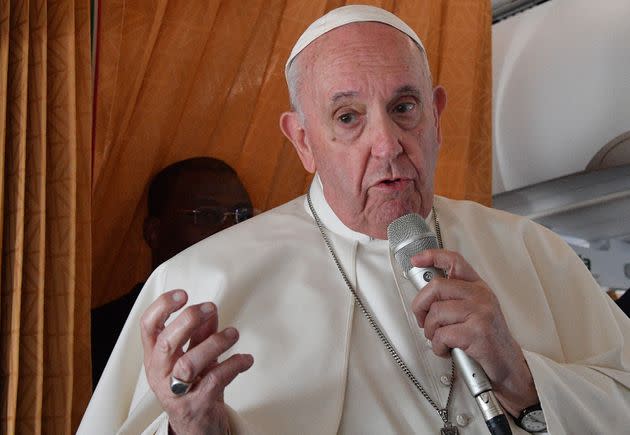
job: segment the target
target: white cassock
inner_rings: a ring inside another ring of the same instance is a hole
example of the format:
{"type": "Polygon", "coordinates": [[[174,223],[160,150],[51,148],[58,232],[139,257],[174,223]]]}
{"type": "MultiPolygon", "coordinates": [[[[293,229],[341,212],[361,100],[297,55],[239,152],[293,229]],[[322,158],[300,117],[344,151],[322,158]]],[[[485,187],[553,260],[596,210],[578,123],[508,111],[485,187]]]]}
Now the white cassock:
{"type": "MultiPolygon", "coordinates": [[[[140,315],[163,292],[180,287],[188,291],[190,304],[211,300],[219,307],[220,328],[230,325],[240,330],[240,340],[229,353],[252,353],[256,362],[227,387],[225,396],[234,434],[440,434],[441,418],[399,369],[356,305],[325,245],[303,196],[204,240],[164,263],[151,275],[129,317],[79,428],[78,434],[166,434],[167,418],[147,384],[143,367],[139,323],[140,315]]],[[[522,348],[534,378],[550,434],[627,434],[630,427],[630,319],[603,293],[575,253],[556,235],[525,219],[468,202],[434,198],[445,248],[460,253],[497,295],[511,332],[522,348]]],[[[435,402],[443,407],[447,400],[450,359],[436,358],[409,308],[416,291],[405,279],[389,254],[388,241],[375,240],[347,228],[328,207],[317,177],[311,188],[312,200],[347,275],[397,350],[435,402]]],[[[486,426],[462,379],[456,377],[449,417],[462,434],[488,434],[486,426]]],[[[511,422],[513,434],[525,433],[511,422]]]]}

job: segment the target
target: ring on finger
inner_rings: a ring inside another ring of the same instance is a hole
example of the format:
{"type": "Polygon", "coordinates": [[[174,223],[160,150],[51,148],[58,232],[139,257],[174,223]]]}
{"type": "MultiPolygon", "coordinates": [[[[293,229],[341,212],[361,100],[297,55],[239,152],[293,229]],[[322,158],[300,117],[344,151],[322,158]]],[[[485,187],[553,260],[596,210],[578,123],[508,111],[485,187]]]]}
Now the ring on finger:
{"type": "Polygon", "coordinates": [[[177,396],[182,396],[186,394],[190,389],[192,385],[192,382],[186,382],[175,377],[171,375],[170,380],[170,388],[173,394],[177,396]]]}

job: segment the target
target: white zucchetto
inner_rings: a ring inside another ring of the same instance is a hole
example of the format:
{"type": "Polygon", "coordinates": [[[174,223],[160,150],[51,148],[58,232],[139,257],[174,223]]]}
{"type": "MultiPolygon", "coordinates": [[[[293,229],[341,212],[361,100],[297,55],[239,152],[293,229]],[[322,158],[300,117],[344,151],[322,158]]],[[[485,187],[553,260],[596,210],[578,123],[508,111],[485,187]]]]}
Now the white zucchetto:
{"type": "Polygon", "coordinates": [[[300,52],[315,40],[329,31],[347,24],[359,22],[377,22],[389,25],[399,30],[407,35],[424,51],[424,46],[416,33],[403,21],[395,15],[383,9],[377,7],[365,5],[349,5],[334,9],[312,23],[303,33],[297,41],[290,54],[285,66],[285,77],[288,77],[288,71],[292,61],[300,52]]]}

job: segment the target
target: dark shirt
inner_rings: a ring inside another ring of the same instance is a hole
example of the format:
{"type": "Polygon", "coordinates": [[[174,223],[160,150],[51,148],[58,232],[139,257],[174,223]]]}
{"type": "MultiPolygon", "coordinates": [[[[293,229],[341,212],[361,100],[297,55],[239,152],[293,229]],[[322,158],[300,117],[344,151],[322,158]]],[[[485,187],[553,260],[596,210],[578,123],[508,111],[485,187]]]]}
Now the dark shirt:
{"type": "Polygon", "coordinates": [[[624,292],[620,298],[616,300],[617,303],[624,313],[630,317],[630,289],[629,289],[624,292]]]}
{"type": "Polygon", "coordinates": [[[139,283],[134,286],[132,290],[123,296],[113,301],[91,310],[91,334],[92,356],[92,369],[93,389],[95,388],[118,338],[130,311],[134,304],[144,284],[145,283],[139,283]]]}

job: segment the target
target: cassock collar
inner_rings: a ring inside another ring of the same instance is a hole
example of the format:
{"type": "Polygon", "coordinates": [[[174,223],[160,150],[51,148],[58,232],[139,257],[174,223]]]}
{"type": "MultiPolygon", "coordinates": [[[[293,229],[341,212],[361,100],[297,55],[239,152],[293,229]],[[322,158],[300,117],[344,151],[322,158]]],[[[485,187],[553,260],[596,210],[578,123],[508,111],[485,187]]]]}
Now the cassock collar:
{"type": "MultiPolygon", "coordinates": [[[[355,231],[346,226],[338,217],[327,202],[324,196],[322,183],[318,174],[316,173],[309,189],[313,205],[324,227],[331,231],[348,239],[357,241],[360,243],[366,243],[372,241],[378,241],[368,235],[355,231]]],[[[432,214],[432,210],[426,220],[433,230],[432,214]]],[[[305,197],[304,205],[308,214],[312,216],[307,201],[305,197]]]]}

